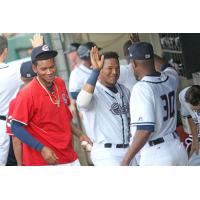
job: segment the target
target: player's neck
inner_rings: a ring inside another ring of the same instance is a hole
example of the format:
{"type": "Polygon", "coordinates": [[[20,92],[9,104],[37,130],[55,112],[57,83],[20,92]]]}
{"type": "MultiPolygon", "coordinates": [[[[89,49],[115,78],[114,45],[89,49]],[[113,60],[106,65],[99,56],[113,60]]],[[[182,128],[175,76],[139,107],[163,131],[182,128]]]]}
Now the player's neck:
{"type": "Polygon", "coordinates": [[[152,76],[150,75],[154,74],[158,72],[155,70],[147,70],[145,71],[144,71],[139,75],[140,79],[140,81],[143,77],[148,76],[152,76]]]}

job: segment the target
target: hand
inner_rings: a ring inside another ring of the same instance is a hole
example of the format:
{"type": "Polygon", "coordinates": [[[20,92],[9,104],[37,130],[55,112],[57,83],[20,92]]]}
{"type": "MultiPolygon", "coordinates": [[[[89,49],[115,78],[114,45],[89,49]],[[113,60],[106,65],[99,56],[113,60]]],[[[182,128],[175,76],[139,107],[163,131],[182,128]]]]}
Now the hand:
{"type": "Polygon", "coordinates": [[[121,166],[129,166],[129,162],[124,160],[121,162],[121,166]]]}
{"type": "Polygon", "coordinates": [[[49,148],[45,146],[44,146],[41,151],[41,154],[44,159],[47,163],[51,165],[55,165],[58,164],[57,160],[58,162],[58,157],[56,155],[54,151],[49,148]]]}
{"type": "Polygon", "coordinates": [[[83,134],[82,134],[79,139],[80,139],[80,142],[85,141],[92,145],[93,144],[89,137],[87,135],[83,134]]]}
{"type": "Polygon", "coordinates": [[[90,52],[90,57],[93,70],[94,69],[101,70],[102,66],[103,68],[104,60],[104,56],[102,55],[100,60],[99,56],[99,52],[97,47],[95,46],[94,48],[93,46],[90,52]]]}
{"type": "Polygon", "coordinates": [[[30,39],[30,41],[32,45],[33,48],[40,46],[44,44],[44,40],[43,36],[39,34],[35,34],[33,37],[33,39],[30,39]]]}

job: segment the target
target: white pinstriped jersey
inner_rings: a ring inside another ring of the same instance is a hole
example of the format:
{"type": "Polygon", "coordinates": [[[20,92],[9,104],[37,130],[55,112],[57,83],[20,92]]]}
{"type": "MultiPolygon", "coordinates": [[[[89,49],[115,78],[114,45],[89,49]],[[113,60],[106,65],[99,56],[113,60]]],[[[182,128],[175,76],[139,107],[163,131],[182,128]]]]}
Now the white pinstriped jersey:
{"type": "Polygon", "coordinates": [[[130,120],[129,107],[130,91],[124,86],[116,83],[116,87],[118,91],[116,94],[104,86],[98,81],[97,82],[93,95],[92,99],[90,103],[87,108],[82,108],[78,107],[83,114],[83,123],[87,129],[86,131],[91,140],[96,143],[109,143],[118,144],[129,143],[129,124],[130,120]]]}
{"type": "Polygon", "coordinates": [[[131,134],[135,132],[138,126],[154,126],[154,131],[150,134],[149,140],[150,140],[162,137],[175,131],[176,127],[177,110],[176,105],[176,94],[179,81],[177,72],[172,68],[166,68],[160,75],[156,76],[147,76],[143,77],[141,81],[137,82],[134,86],[131,95],[130,103],[131,123],[131,134]]]}
{"type": "Polygon", "coordinates": [[[80,65],[80,66],[72,70],[71,75],[70,73],[69,86],[69,92],[79,92],[82,88],[88,79],[92,71],[92,70],[83,65],[80,65]]]}

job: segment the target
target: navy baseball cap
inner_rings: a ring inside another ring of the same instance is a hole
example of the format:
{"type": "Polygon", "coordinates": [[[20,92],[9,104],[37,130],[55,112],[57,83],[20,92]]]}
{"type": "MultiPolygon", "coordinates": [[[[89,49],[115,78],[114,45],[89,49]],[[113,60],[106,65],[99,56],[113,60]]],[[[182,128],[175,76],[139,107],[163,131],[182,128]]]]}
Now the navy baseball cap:
{"type": "Polygon", "coordinates": [[[78,47],[79,49],[80,43],[70,43],[67,47],[66,52],[65,50],[64,54],[68,54],[72,52],[77,51],[78,47]]]}
{"type": "Polygon", "coordinates": [[[133,43],[129,48],[129,59],[138,60],[148,60],[154,58],[154,53],[153,48],[151,44],[146,42],[135,42],[137,43],[133,43]]]}
{"type": "Polygon", "coordinates": [[[32,66],[32,62],[30,61],[29,61],[22,63],[22,64],[20,68],[20,73],[22,77],[27,78],[32,78],[36,76],[37,74],[33,71],[32,66]]]}
{"type": "Polygon", "coordinates": [[[31,59],[33,63],[38,60],[47,60],[47,59],[56,57],[58,53],[56,52],[58,51],[53,50],[48,47],[48,45],[44,44],[46,45],[42,45],[35,48],[33,48],[31,55],[31,59]]]}
{"type": "Polygon", "coordinates": [[[82,44],[81,44],[78,49],[77,51],[80,58],[83,59],[88,59],[90,56],[90,50],[93,49],[91,48],[95,46],[100,50],[102,49],[100,48],[93,42],[87,42],[82,44]]]}

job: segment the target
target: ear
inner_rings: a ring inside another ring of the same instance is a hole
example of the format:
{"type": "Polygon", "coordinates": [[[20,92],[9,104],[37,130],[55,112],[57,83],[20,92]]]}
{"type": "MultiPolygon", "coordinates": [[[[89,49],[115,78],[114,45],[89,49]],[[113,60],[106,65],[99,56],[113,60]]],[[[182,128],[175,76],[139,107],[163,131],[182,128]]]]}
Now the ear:
{"type": "Polygon", "coordinates": [[[133,64],[136,69],[138,66],[137,62],[134,60],[133,61],[134,64],[133,64]]]}
{"type": "Polygon", "coordinates": [[[8,52],[8,48],[5,48],[3,52],[4,60],[7,58],[8,52]]]}
{"type": "Polygon", "coordinates": [[[35,73],[37,74],[37,66],[34,64],[32,64],[32,68],[35,73]]]}

